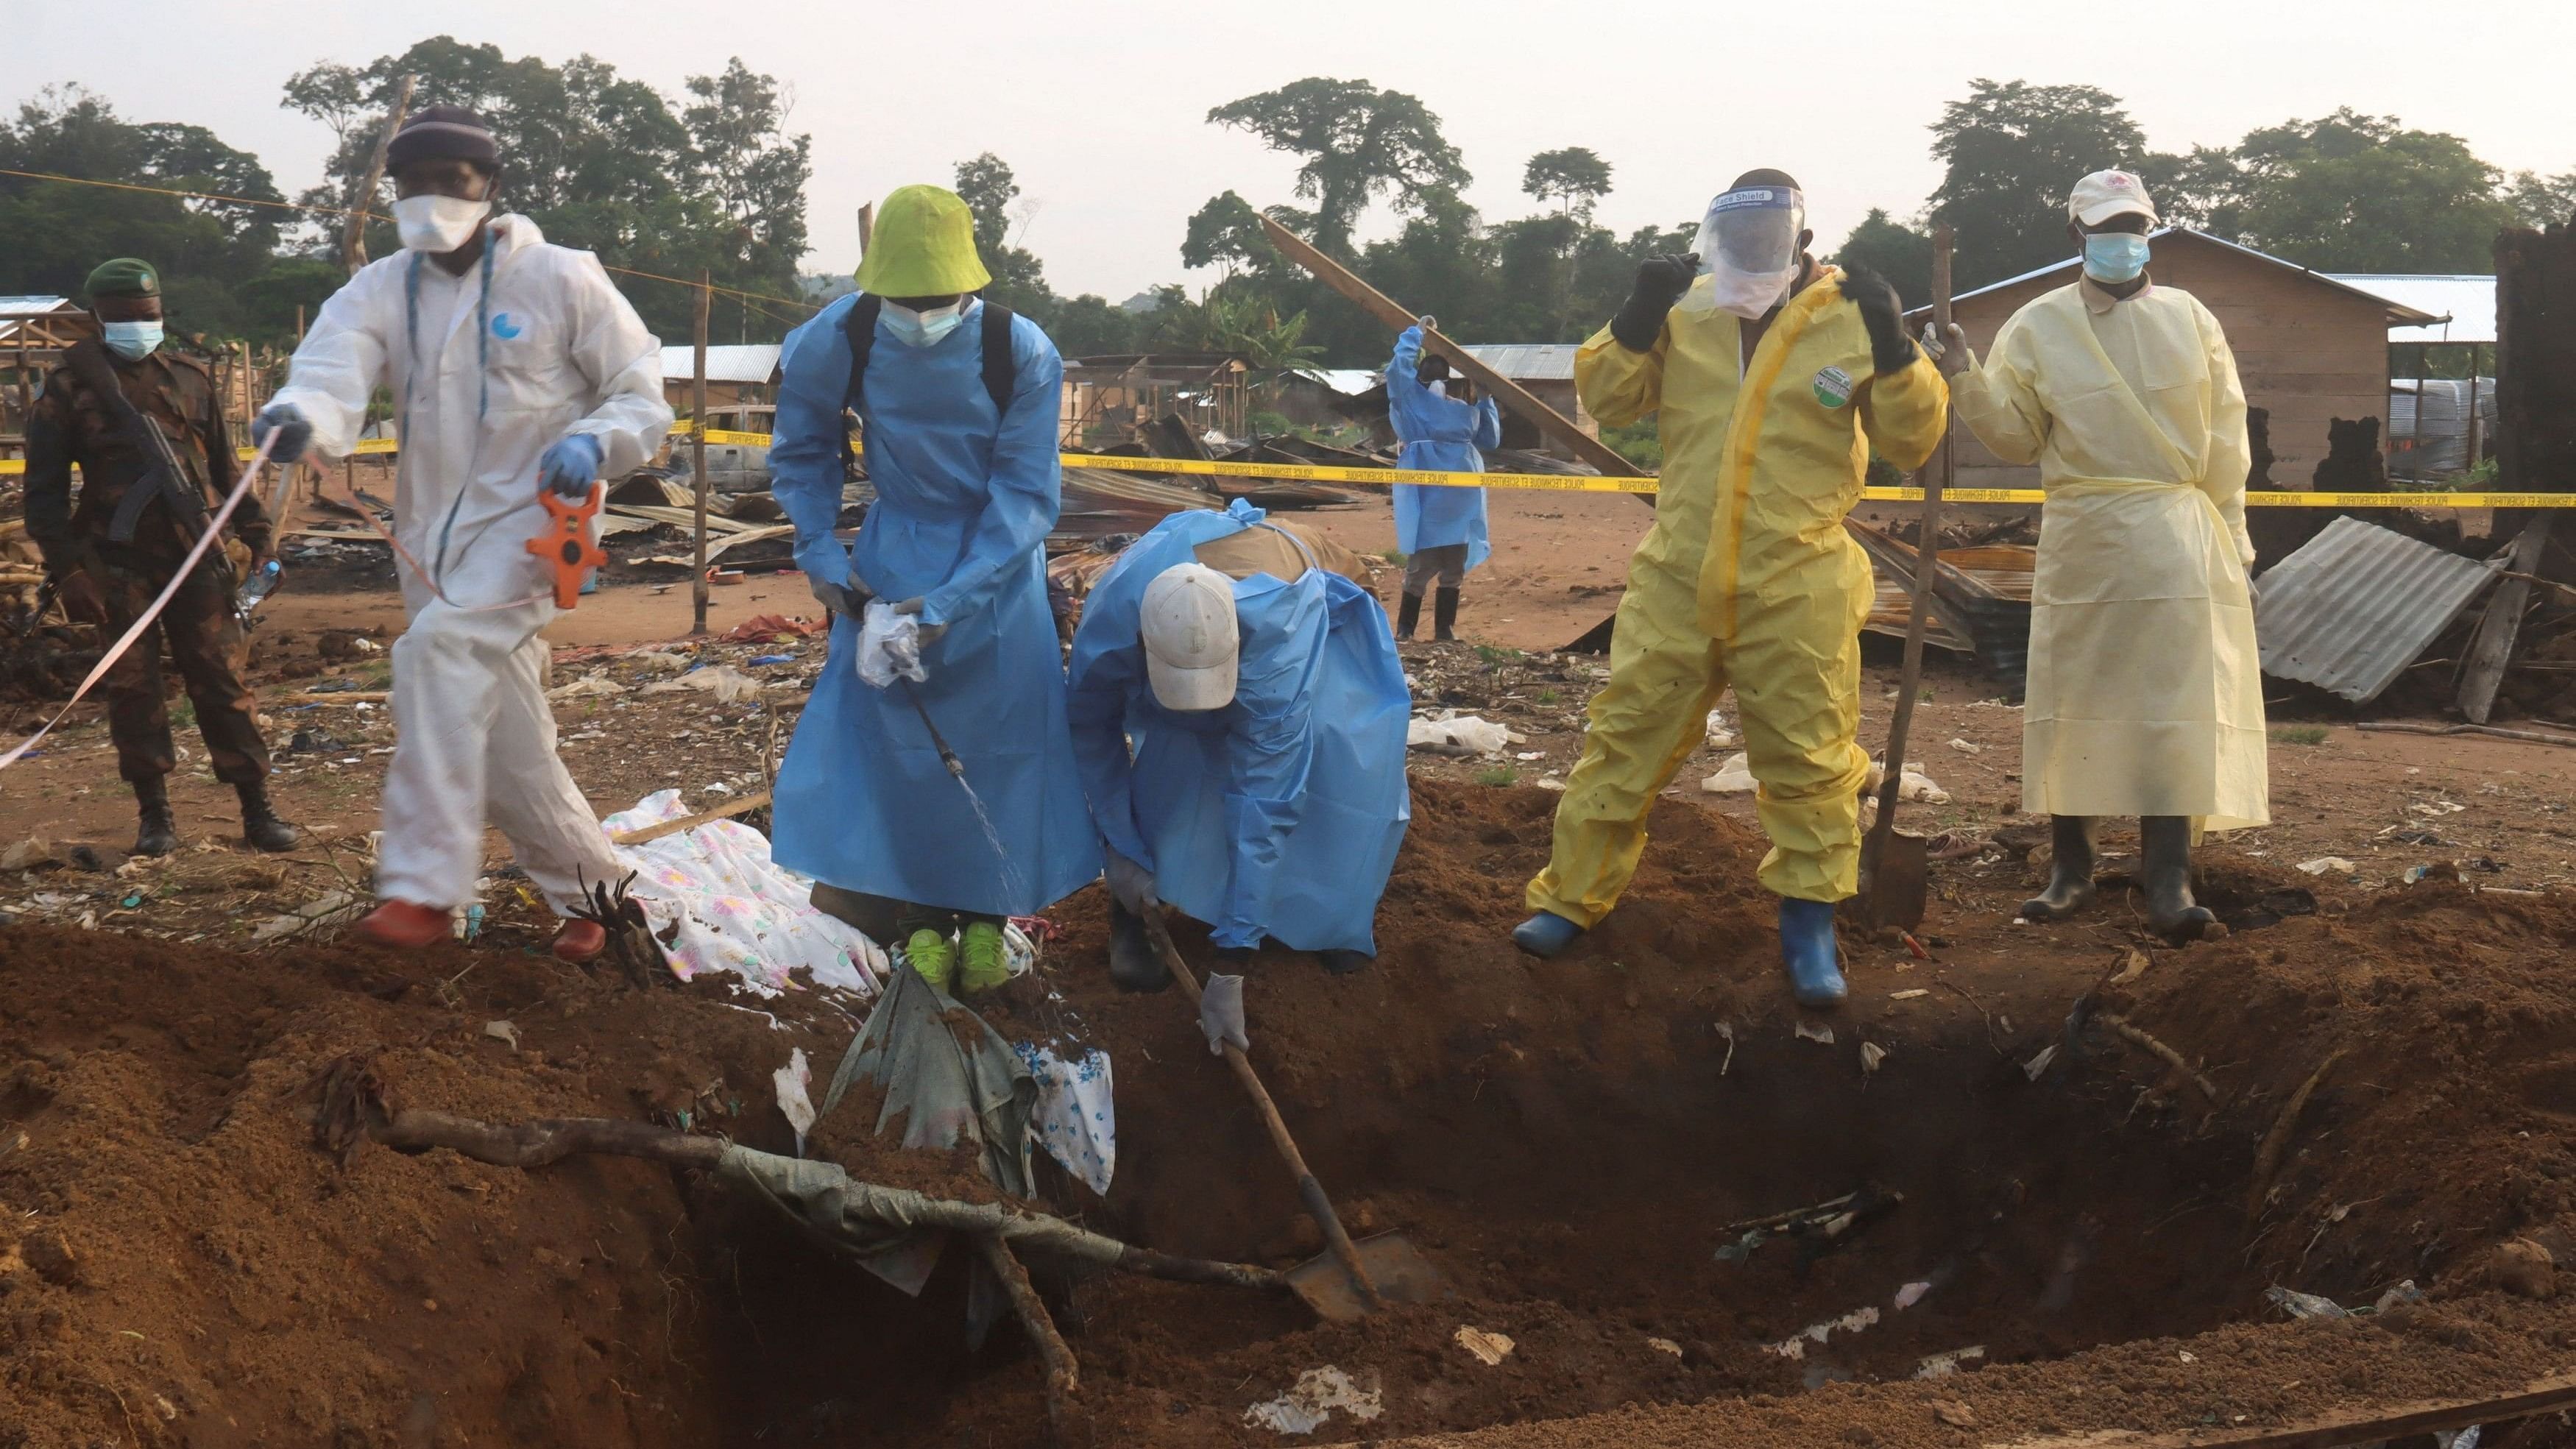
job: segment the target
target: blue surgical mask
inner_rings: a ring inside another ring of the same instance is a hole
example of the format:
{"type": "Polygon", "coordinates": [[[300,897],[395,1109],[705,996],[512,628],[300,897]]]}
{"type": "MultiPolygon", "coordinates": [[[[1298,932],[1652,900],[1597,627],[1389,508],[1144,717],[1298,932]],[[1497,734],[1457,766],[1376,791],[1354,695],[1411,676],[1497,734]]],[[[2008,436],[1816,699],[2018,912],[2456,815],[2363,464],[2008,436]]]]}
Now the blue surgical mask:
{"type": "Polygon", "coordinates": [[[115,321],[102,323],[103,342],[111,351],[128,360],[140,360],[155,351],[164,340],[164,324],[158,320],[143,321],[115,321]]]}
{"type": "Polygon", "coordinates": [[[2116,285],[2134,280],[2142,274],[2149,259],[2150,245],[2147,236],[2133,233],[2101,233],[2084,236],[2084,273],[2097,282],[2116,285]]]}
{"type": "Polygon", "coordinates": [[[881,310],[882,319],[896,339],[914,347],[926,347],[938,343],[962,322],[966,301],[962,299],[941,308],[918,311],[890,302],[884,303],[881,310]]]}

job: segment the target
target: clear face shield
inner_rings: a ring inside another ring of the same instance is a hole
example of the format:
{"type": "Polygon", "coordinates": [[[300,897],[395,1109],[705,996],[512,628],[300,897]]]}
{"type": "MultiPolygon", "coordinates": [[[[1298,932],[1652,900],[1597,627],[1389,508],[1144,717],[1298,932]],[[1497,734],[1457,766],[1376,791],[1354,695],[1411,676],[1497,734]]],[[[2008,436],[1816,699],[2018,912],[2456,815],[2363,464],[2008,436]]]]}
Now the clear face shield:
{"type": "Polygon", "coordinates": [[[1688,311],[1724,310],[1748,320],[1759,318],[1784,299],[1800,268],[1798,241],[1805,228],[1802,193],[1787,187],[1749,186],[1724,193],[1713,200],[1702,221],[1695,243],[1706,285],[1695,285],[1678,305],[1688,311]]]}

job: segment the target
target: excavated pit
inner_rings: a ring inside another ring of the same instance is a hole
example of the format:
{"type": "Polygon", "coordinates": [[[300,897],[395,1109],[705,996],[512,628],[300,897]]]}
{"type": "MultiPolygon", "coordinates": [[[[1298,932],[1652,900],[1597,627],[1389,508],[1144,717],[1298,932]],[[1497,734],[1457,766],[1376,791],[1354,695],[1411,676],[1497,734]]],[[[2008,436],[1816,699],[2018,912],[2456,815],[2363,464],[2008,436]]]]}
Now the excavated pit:
{"type": "MultiPolygon", "coordinates": [[[[1622,913],[1566,962],[1533,964],[1500,944],[1527,871],[1545,848],[1550,795],[1423,786],[1371,973],[1336,979],[1283,954],[1252,977],[1254,1055],[1313,1166],[1357,1231],[1401,1229],[1448,1274],[1454,1297],[1359,1324],[1319,1325],[1292,1299],[1120,1277],[1040,1278],[1083,1371],[1062,1442],[1148,1446],[1277,1442],[1245,1414],[1329,1365],[1375,1396],[1375,1416],[1336,1411],[1306,1442],[1391,1438],[1705,1401],[1853,1406],[1832,1383],[1909,1381],[1946,1354],[1970,1386],[2104,1346],[2191,1335],[2260,1319],[2273,1282],[2360,1302],[2402,1276],[2483,1285],[2468,1263],[2506,1234],[2554,1235],[2567,1219],[2576,1029],[2539,966],[2576,936],[2565,907],[2480,905],[2454,885],[2336,919],[2301,914],[2180,954],[2105,997],[2224,1084],[2214,1107],[2179,1073],[2093,1028],[2067,1053],[2064,1011],[2103,969],[2097,945],[1972,972],[1875,968],[1846,1012],[1801,1018],[1778,991],[1751,838],[1727,821],[1673,807],[1622,913]],[[1728,1225],[1867,1188],[1904,1199],[1820,1255],[1780,1238],[1723,1262],[1728,1225]],[[2281,1106],[2329,1049],[2396,1040],[2317,1089],[2250,1218],[2247,1196],[2281,1106]],[[1462,1326],[1513,1340],[1492,1366],[1456,1341],[1462,1326]],[[2443,1157],[2451,1175],[2387,1172],[2402,1153],[2443,1157]]],[[[1040,1442],[1047,1419],[1040,1371],[1015,1325],[967,1347],[968,1255],[953,1247],[915,1301],[712,1182],[632,1160],[586,1159],[531,1173],[366,1146],[342,1164],[310,1143],[315,1074],[348,1052],[371,1052],[393,1102],[503,1121],[578,1114],[652,1118],[788,1151],[768,1076],[800,1045],[827,1076],[854,1023],[809,995],[747,1013],[707,986],[643,993],[529,956],[455,948],[425,963],[333,947],[247,958],[88,933],[0,931],[0,1444],[1004,1445],[1040,1442]]],[[[1047,1198],[1091,1227],[1165,1250],[1287,1266],[1320,1247],[1248,1106],[1175,995],[1119,997],[1101,980],[1097,902],[1080,899],[1047,959],[1061,1002],[1022,982],[984,1010],[1010,1036],[1038,1037],[1072,1019],[1116,1061],[1120,1159],[1107,1201],[1049,1171],[1047,1198]]],[[[2576,1338],[2484,1308],[2466,1353],[2506,1376],[2576,1338]]],[[[2267,1363],[2280,1413],[2380,1385],[2306,1381],[2267,1363]]],[[[954,1181],[949,1159],[910,1153],[909,1181],[954,1181]]],[[[2256,905],[2283,889],[2255,874],[2217,883],[2256,905]]],[[[852,1132],[847,1108],[816,1131],[819,1151],[852,1132]]]]}

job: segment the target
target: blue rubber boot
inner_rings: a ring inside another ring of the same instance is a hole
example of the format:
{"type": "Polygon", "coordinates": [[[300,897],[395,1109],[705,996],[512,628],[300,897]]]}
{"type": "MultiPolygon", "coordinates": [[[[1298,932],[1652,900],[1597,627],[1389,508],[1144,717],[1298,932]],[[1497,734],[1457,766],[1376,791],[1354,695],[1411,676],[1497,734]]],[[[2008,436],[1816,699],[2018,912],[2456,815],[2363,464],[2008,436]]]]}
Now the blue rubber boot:
{"type": "Polygon", "coordinates": [[[1835,907],[1827,903],[1784,897],[1780,901],[1779,926],[1784,963],[1793,985],[1794,996],[1800,1005],[1813,1008],[1836,1007],[1847,999],[1847,986],[1838,964],[1838,951],[1834,928],[1835,907]]]}
{"type": "Polygon", "coordinates": [[[1584,934],[1584,928],[1565,918],[1551,912],[1539,911],[1513,930],[1512,937],[1516,945],[1525,952],[1541,959],[1555,958],[1569,948],[1584,934]]]}

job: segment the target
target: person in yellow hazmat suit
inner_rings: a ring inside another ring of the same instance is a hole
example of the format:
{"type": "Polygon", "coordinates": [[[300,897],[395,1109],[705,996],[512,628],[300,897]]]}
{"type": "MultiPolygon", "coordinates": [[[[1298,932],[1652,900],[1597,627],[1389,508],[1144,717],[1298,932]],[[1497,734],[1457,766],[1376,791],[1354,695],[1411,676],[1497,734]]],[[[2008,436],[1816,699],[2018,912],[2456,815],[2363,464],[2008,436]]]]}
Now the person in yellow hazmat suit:
{"type": "Polygon", "coordinates": [[[2068,234],[2083,256],[2078,280],[2033,299],[2007,320],[1981,363],[1956,326],[1936,350],[1952,379],[1961,421],[2005,462],[2038,465],[2045,496],[2036,566],[2024,730],[2023,809],[2053,817],[2053,869],[2047,889],[2020,909],[2027,920],[2063,919],[2091,900],[2098,817],[2139,816],[2149,923],[2158,932],[2192,938],[2214,919],[2190,891],[2190,844],[2199,831],[2260,825],[2269,821],[2265,723],[2249,574],[2255,555],[2243,518],[2250,457],[2244,392],[2220,323],[2191,294],[2153,283],[2146,270],[2157,215],[2144,185],[2128,172],[2101,171],[2079,180],[2070,196],[2068,234]]]}
{"type": "Polygon", "coordinates": [[[1705,716],[1731,682],[1737,695],[1761,821],[1771,842],[1759,879],[1779,896],[1783,959],[1801,1004],[1828,1006],[1843,1000],[1832,905],[1857,890],[1858,798],[1869,763],[1859,744],[1859,629],[1874,599],[1870,564],[1841,523],[1859,497],[1871,447],[1908,470],[1929,456],[1945,427],[1946,387],[1934,366],[1903,333],[1895,292],[1883,280],[1815,262],[1798,183],[1778,170],[1748,171],[1708,208],[1695,256],[1647,259],[1621,312],[1577,352],[1576,377],[1583,406],[1608,426],[1656,415],[1666,457],[1652,529],[1633,557],[1612,634],[1610,682],[1591,700],[1585,746],[1556,813],[1551,861],[1526,891],[1533,915],[1513,932],[1521,948],[1542,958],[1561,954],[1611,911],[1640,859],[1649,805],[1703,736],[1705,716]]]}

